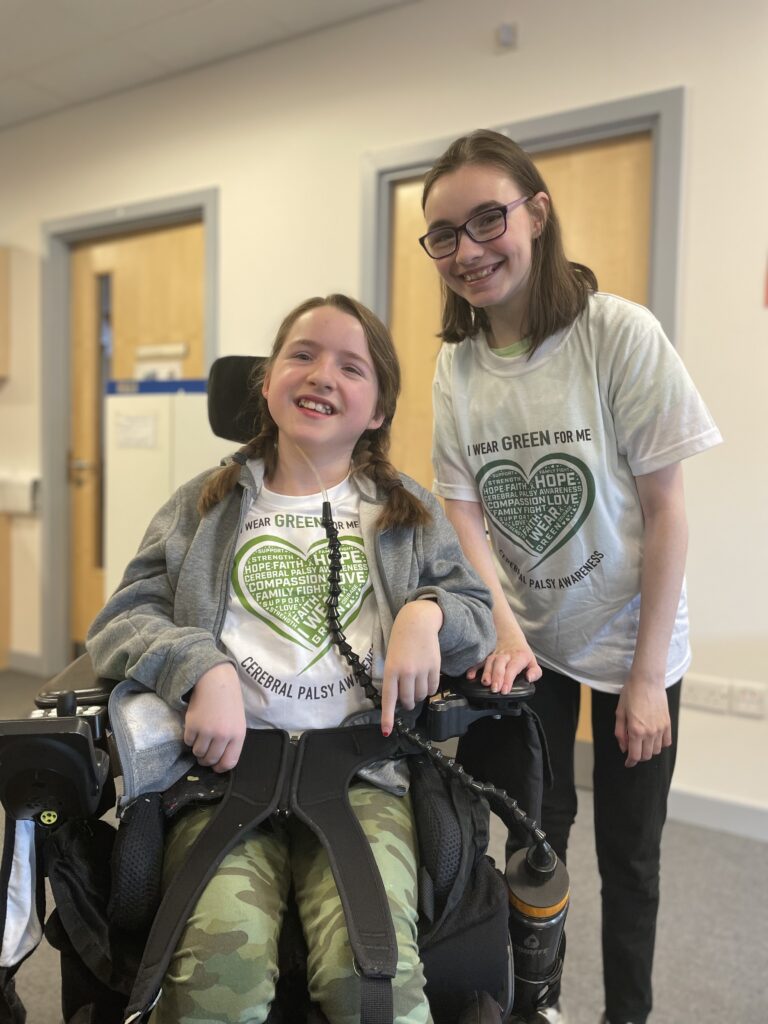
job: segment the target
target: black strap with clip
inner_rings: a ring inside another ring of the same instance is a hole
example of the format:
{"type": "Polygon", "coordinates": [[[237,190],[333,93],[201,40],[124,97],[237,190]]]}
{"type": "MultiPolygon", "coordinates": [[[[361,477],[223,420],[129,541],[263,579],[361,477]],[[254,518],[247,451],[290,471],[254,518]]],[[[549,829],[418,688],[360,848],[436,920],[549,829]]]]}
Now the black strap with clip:
{"type": "Polygon", "coordinates": [[[196,902],[221,861],[245,832],[256,827],[277,809],[286,779],[291,745],[288,733],[275,730],[248,730],[239,762],[230,774],[227,790],[215,813],[193,844],[183,865],[166,891],[154,920],[125,1013],[125,1024],[142,1022],[157,1001],[163,978],[182,931],[196,902]]]}
{"type": "Polygon", "coordinates": [[[393,1018],[392,979],[396,976],[397,944],[385,889],[369,843],[350,805],[348,794],[349,784],[358,770],[369,763],[396,755],[402,745],[396,735],[385,739],[378,725],[304,732],[300,741],[291,789],[291,809],[317,835],[327,853],[342,905],[357,972],[361,979],[361,1024],[391,1024],[393,1018]]]}

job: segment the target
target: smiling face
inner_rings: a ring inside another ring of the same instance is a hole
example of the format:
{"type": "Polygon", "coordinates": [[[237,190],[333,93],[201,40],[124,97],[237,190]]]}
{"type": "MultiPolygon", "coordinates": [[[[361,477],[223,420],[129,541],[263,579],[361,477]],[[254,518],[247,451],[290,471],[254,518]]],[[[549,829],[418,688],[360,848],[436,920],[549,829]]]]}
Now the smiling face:
{"type": "Polygon", "coordinates": [[[376,374],[362,325],[356,318],[332,306],[318,306],[299,316],[291,327],[265,378],[262,391],[272,417],[278,428],[281,461],[285,441],[292,441],[319,466],[337,463],[347,468],[357,441],[365,431],[380,427],[385,417],[378,410],[379,392],[376,374]]]}
{"type": "MultiPolygon", "coordinates": [[[[486,309],[492,318],[494,309],[507,315],[524,313],[527,303],[533,239],[539,235],[545,219],[548,199],[545,193],[537,193],[531,200],[508,212],[506,231],[500,236],[487,242],[474,242],[465,231],[461,231],[457,250],[451,255],[434,261],[440,275],[451,290],[474,306],[486,309]]],[[[431,187],[425,203],[425,214],[428,231],[444,225],[457,226],[486,209],[506,205],[526,194],[505,170],[492,164],[474,164],[468,163],[438,178],[431,187]]]]}

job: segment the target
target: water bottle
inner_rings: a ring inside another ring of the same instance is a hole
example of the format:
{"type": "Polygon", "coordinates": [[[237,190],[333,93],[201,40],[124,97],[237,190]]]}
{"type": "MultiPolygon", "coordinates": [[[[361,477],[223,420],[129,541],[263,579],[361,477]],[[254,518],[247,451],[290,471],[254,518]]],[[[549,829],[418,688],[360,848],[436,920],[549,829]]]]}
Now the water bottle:
{"type": "Polygon", "coordinates": [[[569,880],[567,870],[547,842],[543,841],[514,852],[507,863],[506,874],[510,904],[509,925],[514,961],[515,985],[514,1012],[523,1016],[531,1015],[538,1007],[547,1006],[546,995],[559,980],[562,970],[561,944],[569,899],[569,880]]]}

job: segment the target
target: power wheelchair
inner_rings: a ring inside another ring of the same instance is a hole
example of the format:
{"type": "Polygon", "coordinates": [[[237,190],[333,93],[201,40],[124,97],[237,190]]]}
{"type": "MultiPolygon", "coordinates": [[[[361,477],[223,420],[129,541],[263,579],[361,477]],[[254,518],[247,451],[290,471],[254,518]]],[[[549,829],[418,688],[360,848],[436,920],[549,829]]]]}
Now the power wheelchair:
{"type": "MultiPolygon", "coordinates": [[[[136,1024],[147,1020],[181,927],[224,851],[221,837],[227,813],[256,822],[274,812],[290,778],[292,809],[311,823],[331,854],[363,993],[362,1024],[387,1024],[393,1017],[386,995],[394,949],[382,956],[381,882],[359,839],[351,835],[342,796],[327,815],[313,796],[313,770],[299,775],[284,764],[294,756],[284,734],[249,736],[239,768],[225,776],[185,765],[175,787],[121,808],[122,824],[117,831],[101,818],[116,804],[120,759],[108,706],[117,681],[96,678],[86,654],[51,681],[37,697],[33,718],[0,723],[0,797],[7,816],[1,868],[0,1024],[20,1024],[26,1017],[13,989],[13,973],[40,941],[43,926],[42,879],[49,878],[57,906],[45,924],[45,934],[62,955],[62,1012],[66,1024],[136,1024]],[[161,897],[162,821],[193,800],[219,801],[218,821],[181,882],[161,897]],[[283,764],[283,776],[267,785],[273,767],[283,764]]],[[[546,773],[546,748],[535,716],[524,703],[533,688],[519,679],[510,695],[497,695],[465,680],[444,680],[439,694],[388,744],[410,759],[420,853],[420,948],[435,1024],[483,1024],[529,1018],[561,971],[560,940],[568,895],[567,875],[532,818],[491,783],[479,783],[432,744],[459,735],[459,759],[488,773],[488,744],[501,745],[526,769],[521,804],[537,815],[546,773]],[[486,854],[489,804],[509,828],[507,884],[486,854]]],[[[230,355],[214,362],[209,380],[208,411],[213,433],[240,444],[254,435],[255,410],[246,390],[256,359],[230,355]]],[[[358,768],[382,756],[382,737],[375,726],[312,732],[302,737],[300,759],[336,765],[342,791],[358,768]]],[[[306,996],[301,928],[295,911],[287,913],[280,944],[280,980],[269,1023],[326,1020],[306,996]]]]}

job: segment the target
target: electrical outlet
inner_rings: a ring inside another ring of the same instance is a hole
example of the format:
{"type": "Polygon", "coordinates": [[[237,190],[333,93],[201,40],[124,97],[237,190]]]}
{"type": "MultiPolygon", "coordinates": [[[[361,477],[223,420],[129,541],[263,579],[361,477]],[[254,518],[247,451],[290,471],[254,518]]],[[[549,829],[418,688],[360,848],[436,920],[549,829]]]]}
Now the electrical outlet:
{"type": "Polygon", "coordinates": [[[707,710],[718,713],[728,713],[730,709],[730,685],[728,681],[718,677],[692,674],[685,677],[681,694],[683,706],[707,710]]]}
{"type": "Polygon", "coordinates": [[[516,23],[506,22],[498,25],[495,35],[497,46],[503,50],[516,50],[518,43],[518,28],[516,23]]]}
{"type": "Polygon", "coordinates": [[[759,682],[734,680],[731,683],[731,689],[730,712],[735,715],[757,718],[765,718],[766,710],[766,701],[768,694],[768,685],[759,682]]]}

